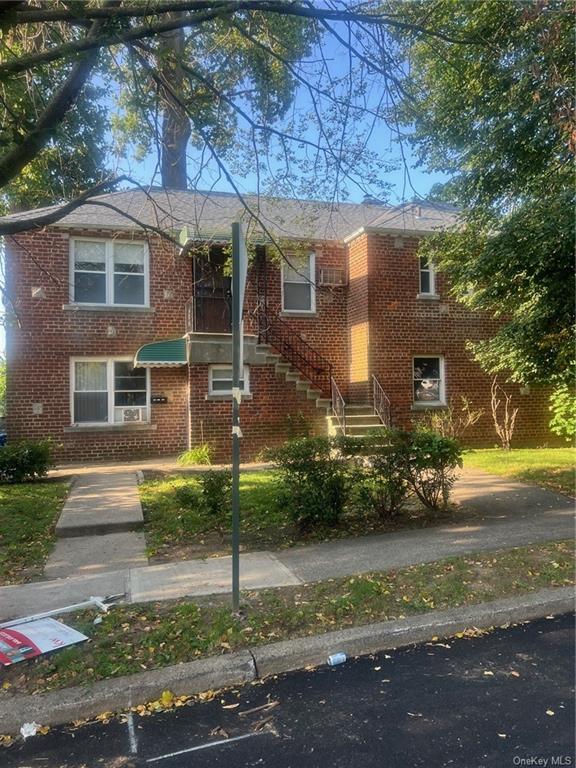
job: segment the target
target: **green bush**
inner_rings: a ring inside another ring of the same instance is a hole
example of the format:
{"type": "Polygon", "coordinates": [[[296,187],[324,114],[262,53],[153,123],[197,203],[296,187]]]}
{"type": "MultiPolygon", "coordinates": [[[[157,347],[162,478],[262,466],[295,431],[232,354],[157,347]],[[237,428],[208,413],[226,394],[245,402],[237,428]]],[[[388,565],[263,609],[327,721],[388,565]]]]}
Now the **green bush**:
{"type": "Polygon", "coordinates": [[[203,443],[188,450],[180,454],[177,459],[177,463],[182,466],[195,465],[211,465],[213,460],[214,450],[211,444],[207,443],[203,443]]]}
{"type": "Polygon", "coordinates": [[[550,428],[553,433],[572,443],[576,440],[576,395],[574,388],[570,387],[566,384],[559,384],[553,391],[550,397],[550,406],[549,408],[553,415],[550,421],[550,428]]]}
{"type": "Polygon", "coordinates": [[[359,456],[364,456],[362,474],[356,475],[355,492],[356,500],[364,507],[370,509],[382,520],[390,519],[400,513],[409,493],[409,487],[406,474],[408,444],[404,433],[388,429],[385,434],[370,436],[362,439],[363,445],[357,447],[359,456]]]}
{"type": "Polygon", "coordinates": [[[230,511],[231,503],[231,495],[232,477],[231,472],[224,470],[217,471],[211,470],[201,474],[199,478],[202,504],[210,516],[216,518],[225,518],[230,511]]]}
{"type": "Polygon", "coordinates": [[[52,443],[48,440],[25,440],[14,443],[10,443],[5,446],[0,447],[0,482],[13,483],[18,483],[45,476],[50,465],[51,459],[52,443]]]}
{"type": "Polygon", "coordinates": [[[425,506],[431,509],[445,509],[448,504],[450,491],[456,479],[456,468],[462,466],[462,450],[459,443],[454,439],[442,436],[432,431],[418,430],[399,440],[399,444],[403,457],[406,481],[411,489],[425,506]]]}
{"type": "Polygon", "coordinates": [[[347,468],[340,458],[336,455],[332,441],[324,436],[292,440],[270,453],[271,457],[275,463],[283,484],[284,491],[283,498],[287,510],[293,520],[303,532],[319,527],[325,527],[337,524],[344,509],[348,493],[347,468]]]}

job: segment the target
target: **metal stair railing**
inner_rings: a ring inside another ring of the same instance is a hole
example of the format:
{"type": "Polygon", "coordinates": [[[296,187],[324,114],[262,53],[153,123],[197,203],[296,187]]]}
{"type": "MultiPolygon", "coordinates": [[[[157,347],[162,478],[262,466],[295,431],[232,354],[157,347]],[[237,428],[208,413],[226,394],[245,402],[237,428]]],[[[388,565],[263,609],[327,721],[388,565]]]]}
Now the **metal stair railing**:
{"type": "Polygon", "coordinates": [[[372,374],[373,392],[373,403],[374,413],[379,417],[381,422],[388,428],[391,426],[391,404],[389,399],[382,387],[376,376],[372,374]]]}
{"type": "Polygon", "coordinates": [[[260,310],[258,314],[258,337],[259,343],[269,344],[288,362],[295,368],[319,390],[327,397],[331,390],[332,364],[311,346],[292,328],[277,317],[271,316],[260,310]]]}
{"type": "Polygon", "coordinates": [[[345,407],[346,409],[345,401],[334,378],[331,377],[331,392],[332,410],[337,420],[343,435],[346,435],[346,416],[345,407]]]}

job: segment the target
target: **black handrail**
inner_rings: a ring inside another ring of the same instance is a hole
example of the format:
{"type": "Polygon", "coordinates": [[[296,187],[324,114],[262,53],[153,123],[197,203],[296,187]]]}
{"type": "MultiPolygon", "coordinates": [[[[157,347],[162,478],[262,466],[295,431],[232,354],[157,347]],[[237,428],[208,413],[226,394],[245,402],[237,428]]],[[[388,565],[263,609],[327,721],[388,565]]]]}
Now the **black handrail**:
{"type": "Polygon", "coordinates": [[[293,328],[276,316],[271,316],[260,310],[258,314],[258,342],[268,344],[278,351],[281,355],[318,389],[326,396],[330,396],[331,390],[332,365],[300,336],[293,328]]]}

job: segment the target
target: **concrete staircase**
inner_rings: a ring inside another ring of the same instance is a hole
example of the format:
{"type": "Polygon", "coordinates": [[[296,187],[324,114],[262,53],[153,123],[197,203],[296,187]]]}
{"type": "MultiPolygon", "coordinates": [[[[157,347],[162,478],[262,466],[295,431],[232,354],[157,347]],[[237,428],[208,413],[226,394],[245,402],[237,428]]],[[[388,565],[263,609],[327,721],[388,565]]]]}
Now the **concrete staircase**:
{"type": "MultiPolygon", "coordinates": [[[[317,409],[325,416],[327,425],[327,435],[334,436],[342,434],[342,430],[338,420],[333,412],[331,399],[324,396],[322,391],[318,389],[296,369],[268,344],[258,344],[256,348],[257,353],[264,356],[267,363],[273,364],[277,373],[284,376],[286,382],[292,383],[296,389],[305,392],[308,399],[313,400],[317,409]]],[[[378,415],[374,413],[373,404],[346,404],[346,435],[361,437],[373,431],[385,428],[378,415]]]]}
{"type": "Polygon", "coordinates": [[[317,409],[328,418],[332,412],[331,400],[325,397],[322,391],[318,389],[295,368],[268,344],[258,344],[256,348],[257,354],[264,355],[267,363],[273,364],[277,373],[284,376],[286,382],[292,383],[296,389],[305,393],[307,398],[313,401],[317,409]]]}
{"type": "MultiPolygon", "coordinates": [[[[370,404],[349,404],[347,403],[345,407],[345,413],[346,435],[352,437],[362,437],[367,435],[368,433],[385,429],[385,425],[381,421],[378,415],[374,413],[374,407],[370,404]]],[[[327,418],[328,424],[328,435],[342,435],[342,429],[337,417],[331,413],[327,418]]]]}

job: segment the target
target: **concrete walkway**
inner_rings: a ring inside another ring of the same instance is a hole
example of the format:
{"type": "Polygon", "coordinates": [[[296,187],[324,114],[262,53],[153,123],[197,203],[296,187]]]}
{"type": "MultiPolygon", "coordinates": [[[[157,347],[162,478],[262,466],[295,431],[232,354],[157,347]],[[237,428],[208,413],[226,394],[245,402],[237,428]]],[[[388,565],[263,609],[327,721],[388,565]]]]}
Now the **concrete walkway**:
{"type": "MultiPolygon", "coordinates": [[[[375,570],[384,570],[437,560],[444,557],[478,551],[487,551],[570,537],[574,534],[574,502],[565,496],[479,472],[466,471],[455,488],[455,498],[476,513],[476,519],[467,519],[465,523],[308,545],[278,552],[254,552],[241,555],[241,587],[246,590],[294,585],[375,570]]],[[[84,575],[18,586],[0,587],[0,616],[5,620],[73,603],[91,596],[124,593],[131,603],[230,592],[231,557],[220,557],[150,566],[110,568],[100,573],[86,569],[84,575]]],[[[91,537],[96,561],[107,555],[102,537],[91,537]],[[96,549],[99,540],[103,549],[96,549]]],[[[58,547],[50,560],[53,564],[58,547]]],[[[69,539],[70,545],[80,539],[69,539]]],[[[87,504],[90,495],[86,489],[87,504]]]]}
{"type": "Polygon", "coordinates": [[[46,563],[44,574],[46,579],[59,579],[121,570],[149,564],[145,552],[145,538],[142,530],[144,520],[137,487],[135,471],[123,471],[111,475],[107,472],[94,471],[76,476],[56,527],[56,544],[46,563]]]}

